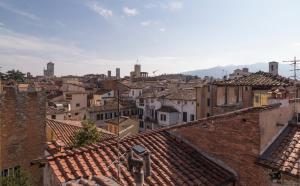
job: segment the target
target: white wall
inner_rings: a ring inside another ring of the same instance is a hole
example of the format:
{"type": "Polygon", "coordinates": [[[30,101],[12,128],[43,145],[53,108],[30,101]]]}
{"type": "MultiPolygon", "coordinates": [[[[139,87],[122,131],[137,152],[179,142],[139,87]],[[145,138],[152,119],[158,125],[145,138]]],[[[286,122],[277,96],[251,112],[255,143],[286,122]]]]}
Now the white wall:
{"type": "Polygon", "coordinates": [[[178,123],[182,122],[183,116],[183,112],[187,112],[187,122],[191,121],[190,115],[193,114],[194,116],[194,120],[196,120],[196,100],[194,101],[175,100],[164,100],[164,105],[171,106],[175,108],[178,112],[180,112],[178,120],[178,123]]]}
{"type": "Polygon", "coordinates": [[[167,126],[176,124],[177,122],[178,124],[179,114],[178,112],[166,113],[168,112],[158,112],[158,121],[159,125],[167,126]],[[161,120],[161,114],[167,115],[166,116],[166,121],[161,120]]]}

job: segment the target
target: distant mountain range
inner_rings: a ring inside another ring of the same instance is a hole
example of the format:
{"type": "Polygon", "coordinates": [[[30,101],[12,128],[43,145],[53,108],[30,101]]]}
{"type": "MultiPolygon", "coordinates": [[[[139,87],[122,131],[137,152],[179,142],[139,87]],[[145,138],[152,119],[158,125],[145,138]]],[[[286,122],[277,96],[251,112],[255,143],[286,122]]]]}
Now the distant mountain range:
{"type": "MultiPolygon", "coordinates": [[[[235,65],[221,66],[217,66],[212,68],[195,70],[191,71],[183,72],[183,74],[190,75],[195,75],[199,77],[210,76],[212,76],[216,78],[221,78],[225,75],[227,74],[228,75],[232,73],[234,69],[241,69],[245,67],[249,68],[249,72],[253,72],[262,71],[268,72],[269,71],[268,68],[269,68],[268,63],[254,63],[256,64],[244,65],[235,65]]],[[[288,77],[292,75],[292,72],[289,70],[291,70],[293,66],[288,64],[283,64],[279,63],[279,75],[286,77],[288,77]]]]}

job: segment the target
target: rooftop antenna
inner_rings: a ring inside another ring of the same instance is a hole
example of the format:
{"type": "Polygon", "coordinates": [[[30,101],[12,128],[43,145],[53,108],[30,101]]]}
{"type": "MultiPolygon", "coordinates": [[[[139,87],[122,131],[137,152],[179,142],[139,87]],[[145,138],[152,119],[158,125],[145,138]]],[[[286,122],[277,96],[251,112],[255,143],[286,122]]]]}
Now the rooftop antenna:
{"type": "Polygon", "coordinates": [[[293,76],[289,76],[292,77],[294,80],[294,100],[293,111],[296,116],[297,121],[298,123],[298,114],[296,114],[296,102],[297,94],[296,96],[297,92],[296,86],[297,76],[297,71],[300,70],[300,69],[297,69],[297,63],[300,62],[300,60],[297,60],[296,57],[295,55],[293,60],[285,61],[282,62],[289,63],[291,64],[289,65],[293,65],[293,69],[289,71],[293,71],[293,76]]]}
{"type": "Polygon", "coordinates": [[[121,115],[120,108],[120,98],[119,89],[117,92],[118,108],[117,106],[118,112],[118,116],[117,121],[118,125],[117,130],[117,159],[111,163],[108,167],[108,168],[112,167],[113,164],[116,164],[117,172],[117,178],[114,178],[113,174],[112,177],[112,178],[116,180],[116,181],[120,183],[120,166],[122,163],[120,159],[121,159],[122,156],[125,160],[126,159],[125,156],[126,152],[125,151],[122,155],[120,152],[120,141],[128,136],[129,134],[126,135],[122,137],[120,137],[120,113],[121,115]]]}

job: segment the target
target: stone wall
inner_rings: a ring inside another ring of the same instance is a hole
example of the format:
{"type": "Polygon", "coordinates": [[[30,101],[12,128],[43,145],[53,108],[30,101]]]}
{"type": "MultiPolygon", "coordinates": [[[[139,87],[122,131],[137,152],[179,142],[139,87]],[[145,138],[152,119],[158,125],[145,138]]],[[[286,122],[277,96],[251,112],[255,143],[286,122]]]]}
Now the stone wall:
{"type": "Polygon", "coordinates": [[[43,186],[59,186],[61,185],[59,181],[55,175],[53,171],[50,167],[50,165],[46,164],[44,168],[43,167],[44,178],[43,182],[43,186]]]}
{"type": "Polygon", "coordinates": [[[46,99],[44,94],[39,92],[19,92],[13,87],[6,87],[3,94],[1,95],[0,106],[0,142],[1,140],[0,169],[2,170],[19,166],[29,172],[35,185],[41,185],[42,181],[42,174],[40,168],[37,166],[31,166],[30,162],[35,159],[42,157],[43,155],[46,138],[45,131],[45,115],[46,99]]]}

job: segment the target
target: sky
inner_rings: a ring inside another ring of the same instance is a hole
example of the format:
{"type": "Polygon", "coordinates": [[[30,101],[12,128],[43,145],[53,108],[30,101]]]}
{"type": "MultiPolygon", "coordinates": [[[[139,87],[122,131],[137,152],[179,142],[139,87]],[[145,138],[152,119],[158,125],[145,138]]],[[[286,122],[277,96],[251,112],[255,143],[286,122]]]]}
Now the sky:
{"type": "Polygon", "coordinates": [[[55,75],[80,75],[92,73],[105,73],[110,69],[114,75],[116,67],[121,68],[121,75],[128,75],[136,62],[142,65],[142,71],[148,71],[149,75],[166,73],[178,73],[186,71],[208,68],[220,65],[244,65],[262,62],[289,60],[300,53],[300,17],[300,0],[41,0],[0,0],[0,64],[2,73],[13,68],[36,75],[42,74],[47,62],[51,61],[55,63],[55,75]]]}

